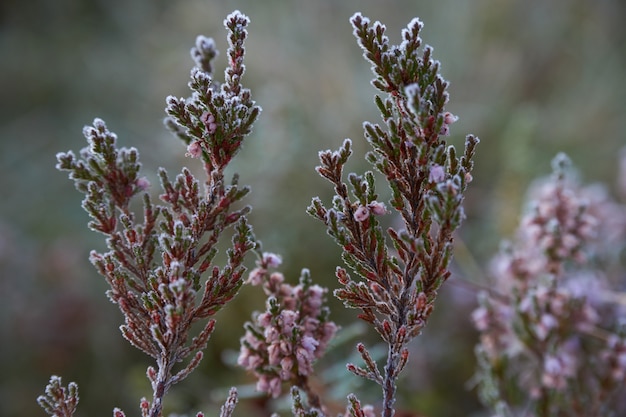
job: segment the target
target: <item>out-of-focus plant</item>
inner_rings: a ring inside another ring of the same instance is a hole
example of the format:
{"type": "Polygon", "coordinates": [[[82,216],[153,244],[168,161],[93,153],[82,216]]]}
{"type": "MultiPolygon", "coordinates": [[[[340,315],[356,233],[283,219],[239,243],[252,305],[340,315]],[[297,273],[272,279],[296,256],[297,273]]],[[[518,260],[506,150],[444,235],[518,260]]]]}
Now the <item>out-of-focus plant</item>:
{"type": "Polygon", "coordinates": [[[624,383],[626,379],[626,338],[623,300],[619,296],[617,283],[611,273],[625,247],[626,235],[626,208],[611,200],[603,186],[580,186],[573,177],[569,159],[561,153],[553,161],[553,176],[534,187],[530,194],[531,206],[512,242],[508,242],[493,262],[492,274],[494,279],[493,289],[480,295],[480,306],[473,312],[473,319],[480,334],[480,342],[476,349],[479,365],[476,377],[482,401],[500,416],[598,416],[623,415],[626,411],[624,383]]]}
{"type": "MultiPolygon", "coordinates": [[[[172,386],[186,378],[199,364],[215,324],[214,314],[234,297],[244,281],[244,256],[253,249],[260,255],[255,269],[250,273],[249,282],[262,287],[267,297],[266,309],[246,325],[238,362],[258,378],[257,389],[277,398],[282,392],[282,384],[289,384],[295,416],[325,416],[330,412],[309,382],[315,360],[320,358],[339,327],[329,319],[325,297],[326,289],[314,284],[306,268],[296,286],[286,283],[283,274],[269,270],[280,265],[280,256],[261,251],[246,217],[250,207],[235,208],[249,189],[239,187],[236,174],[228,186],[223,173],[239,150],[260,110],[241,83],[247,17],[236,11],[224,20],[229,33],[228,65],[222,85],[213,80],[212,61],[217,55],[213,40],[199,36],[191,54],[196,63],[189,85],[193,95],[185,99],[168,96],[166,125],[187,145],[187,156],[201,160],[205,173],[204,188],[186,167],[173,183],[161,168],[161,205],[154,204],[147,192],[150,184],[140,173],[139,152],[133,148],[117,148],[117,138],[99,118],[83,130],[89,145],[77,156],[71,152],[57,154],[59,170],[68,171],[78,190],[86,195],[82,205],[90,216],[89,228],[105,235],[108,253],[91,252],[90,260],[111,287],[107,293],[126,318],[121,333],[132,345],[153,358],[157,364],[146,369],[154,397],[139,401],[142,417],[162,417],[164,397],[172,386]],[[227,229],[235,230],[224,267],[215,264],[217,246],[227,229]],[[143,197],[143,219],[130,207],[134,196],[143,197]]],[[[357,12],[351,19],[355,35],[376,76],[372,83],[383,95],[375,98],[384,125],[364,123],[365,137],[373,149],[366,158],[386,179],[392,194],[389,204],[402,220],[402,227],[384,230],[378,219],[391,213],[375,192],[375,173],[350,174],[345,184],[342,171],[351,153],[351,141],[346,139],[339,151],[321,151],[318,173],[332,183],[336,194],[329,209],[316,196],[307,212],[323,222],[342,249],[344,261],[360,279],[353,280],[346,269],[338,267],[335,273],[342,287],[333,293],[348,307],[361,309],[359,317],[374,327],[388,347],[386,362],[382,370],[362,342],[357,347],[365,366],[347,364],[348,371],[382,386],[381,416],[394,416],[397,380],[409,359],[408,343],[422,331],[433,309],[438,290],[450,275],[453,234],[464,218],[462,203],[467,185],[471,182],[472,159],[478,139],[468,135],[461,157],[445,140],[456,117],[444,109],[448,100],[447,85],[429,47],[423,47],[419,33],[423,24],[415,18],[402,32],[403,43],[391,46],[381,22],[372,23],[357,12]]],[[[51,416],[72,416],[78,401],[77,385],[62,386],[60,378],[54,375],[39,402],[51,416]]],[[[351,393],[346,415],[363,417],[374,415],[374,405],[364,405],[351,393]]],[[[237,400],[237,391],[232,388],[220,415],[231,416],[237,400]]],[[[122,417],[125,412],[116,408],[113,416],[122,417]]]]}

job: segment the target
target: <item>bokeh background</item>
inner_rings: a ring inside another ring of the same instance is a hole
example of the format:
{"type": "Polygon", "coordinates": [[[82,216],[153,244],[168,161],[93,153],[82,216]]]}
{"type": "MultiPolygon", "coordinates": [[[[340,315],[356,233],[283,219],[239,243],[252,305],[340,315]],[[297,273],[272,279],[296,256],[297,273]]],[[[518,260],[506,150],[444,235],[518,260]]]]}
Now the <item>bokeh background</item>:
{"type": "MultiPolygon", "coordinates": [[[[618,152],[626,143],[626,3],[620,0],[315,0],[152,1],[96,0],[3,0],[0,9],[0,416],[44,415],[35,402],[52,373],[79,384],[81,396],[79,415],[109,415],[115,405],[136,416],[139,397],[149,394],[145,370],[150,361],[120,338],[121,313],[104,297],[105,285],[87,261],[89,249],[103,249],[102,237],[86,229],[87,216],[80,207],[81,198],[64,174],[54,170],[56,152],[83,148],[82,126],[101,116],[119,136],[119,145],[139,147],[146,174],[158,193],[156,168],[163,165],[173,175],[184,165],[198,162],[184,158],[185,147],[161,126],[166,95],[187,96],[186,84],[192,63],[188,53],[198,33],[214,37],[221,52],[215,73],[221,79],[227,45],[222,20],[235,8],[251,17],[244,81],[263,110],[254,132],[232,167],[253,190],[248,201],[254,208],[251,221],[266,250],[283,254],[286,275],[295,282],[302,267],[310,267],[314,280],[335,289],[334,268],[340,261],[338,248],[305,210],[313,195],[329,201],[331,188],[314,173],[318,150],[338,147],[345,136],[354,139],[355,152],[350,169],[363,171],[366,146],[362,137],[362,121],[379,121],[372,99],[371,72],[353,38],[348,20],[356,10],[386,24],[392,41],[399,42],[401,29],[416,15],[426,23],[421,38],[434,47],[444,75],[451,83],[449,110],[460,116],[449,141],[460,147],[467,132],[481,137],[472,187],[467,194],[467,219],[458,238],[454,278],[444,288],[431,323],[412,347],[414,351],[399,396],[398,407],[430,417],[485,416],[472,389],[474,336],[468,316],[476,300],[470,284],[486,283],[485,266],[497,250],[499,241],[514,232],[527,186],[536,177],[550,172],[550,161],[559,150],[568,153],[586,181],[603,181],[615,192],[618,152]]],[[[263,309],[263,300],[255,288],[244,288],[237,300],[222,311],[202,368],[171,392],[168,410],[190,414],[198,410],[215,415],[230,385],[239,385],[243,397],[251,395],[250,378],[233,364],[243,323],[253,310],[263,309]]],[[[347,374],[343,364],[352,356],[357,338],[374,347],[380,341],[370,330],[353,326],[355,314],[332,300],[333,318],[345,327],[344,338],[319,366],[326,392],[341,404],[350,390],[358,390],[363,400],[378,398],[376,388],[347,374]]],[[[255,398],[241,402],[237,415],[254,415],[266,400],[255,398]]]]}

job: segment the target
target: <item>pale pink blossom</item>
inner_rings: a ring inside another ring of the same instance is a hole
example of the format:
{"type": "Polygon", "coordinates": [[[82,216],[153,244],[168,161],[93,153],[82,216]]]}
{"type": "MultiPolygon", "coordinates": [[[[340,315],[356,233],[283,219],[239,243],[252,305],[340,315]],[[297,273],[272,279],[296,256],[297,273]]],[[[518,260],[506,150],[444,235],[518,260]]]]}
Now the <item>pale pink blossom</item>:
{"type": "Polygon", "coordinates": [[[355,212],[354,213],[354,219],[358,222],[362,222],[366,220],[369,216],[370,214],[370,210],[365,206],[359,206],[355,212]]]}
{"type": "Polygon", "coordinates": [[[373,201],[367,205],[367,207],[372,214],[377,215],[383,215],[387,213],[387,210],[385,204],[381,202],[375,201],[373,201]]]}
{"type": "Polygon", "coordinates": [[[145,177],[139,177],[135,182],[135,186],[136,184],[137,188],[143,191],[147,190],[150,186],[151,185],[149,180],[145,177]]]}
{"type": "Polygon", "coordinates": [[[439,134],[445,136],[449,135],[449,125],[450,125],[458,120],[458,117],[449,112],[445,112],[447,113],[444,113],[444,119],[439,134]]]}
{"type": "Polygon", "coordinates": [[[282,258],[278,255],[273,253],[265,252],[264,252],[262,256],[262,260],[263,264],[267,265],[267,267],[274,268],[276,268],[282,264],[282,258]]]}
{"type": "Polygon", "coordinates": [[[303,347],[298,347],[296,350],[296,359],[298,363],[298,371],[300,375],[309,375],[312,371],[312,363],[315,358],[313,354],[303,347]]]}
{"type": "Polygon", "coordinates": [[[252,270],[249,275],[247,282],[254,286],[257,286],[262,284],[263,283],[263,279],[267,271],[263,268],[257,267],[252,270]]]}
{"type": "Polygon", "coordinates": [[[264,336],[267,343],[273,343],[279,340],[280,333],[278,329],[277,328],[273,326],[269,326],[264,329],[264,336]]]}
{"type": "Polygon", "coordinates": [[[258,380],[255,388],[259,391],[268,393],[272,398],[277,398],[281,393],[281,382],[280,378],[267,375],[261,374],[258,380]]]}
{"type": "Polygon", "coordinates": [[[266,268],[278,266],[280,262],[280,256],[265,252],[261,259],[257,261],[257,269],[252,271],[250,281],[260,281],[267,295],[274,299],[279,307],[279,311],[273,311],[270,302],[266,303],[267,310],[263,313],[254,315],[252,326],[255,330],[249,329],[243,338],[238,362],[256,375],[259,380],[257,386],[259,390],[275,395],[280,392],[280,381],[292,381],[297,377],[296,372],[303,376],[311,374],[313,361],[321,357],[324,349],[337,331],[337,326],[332,322],[321,322],[319,319],[322,313],[326,288],[303,281],[295,286],[286,283],[283,274],[279,272],[268,274],[266,268]]]}
{"type": "Polygon", "coordinates": [[[458,121],[458,116],[454,115],[453,114],[449,112],[445,112],[444,115],[444,123],[447,125],[449,125],[457,121],[458,121]]]}
{"type": "Polygon", "coordinates": [[[338,330],[338,326],[332,321],[327,322],[323,323],[322,327],[318,341],[318,346],[315,352],[317,358],[321,357],[327,346],[329,341],[332,339],[338,330]]]}
{"type": "Polygon", "coordinates": [[[188,157],[195,158],[199,158],[202,154],[202,147],[199,141],[194,141],[189,144],[187,148],[187,152],[185,155],[188,157]]]}
{"type": "Polygon", "coordinates": [[[576,375],[576,361],[569,353],[564,353],[558,356],[552,355],[547,355],[544,359],[544,364],[542,378],[543,385],[549,388],[561,390],[567,386],[567,379],[576,375]]]}
{"type": "Polygon", "coordinates": [[[323,303],[323,298],[326,291],[320,286],[316,284],[308,288],[307,298],[306,296],[303,308],[308,316],[317,316],[323,303]]]}
{"type": "Polygon", "coordinates": [[[290,336],[294,327],[296,326],[299,315],[297,312],[290,310],[283,310],[278,317],[282,317],[283,334],[290,336]]]}
{"type": "Polygon", "coordinates": [[[445,172],[442,166],[437,164],[433,164],[430,169],[429,176],[429,182],[439,183],[445,179],[445,172]]]}
{"type": "Polygon", "coordinates": [[[315,351],[319,343],[317,340],[310,336],[303,336],[301,344],[304,349],[312,355],[315,351]]]}
{"type": "Polygon", "coordinates": [[[280,376],[282,380],[289,380],[291,376],[291,372],[293,367],[294,362],[292,357],[288,356],[282,358],[280,364],[281,367],[280,376]]]}
{"type": "Polygon", "coordinates": [[[281,360],[281,352],[280,345],[274,343],[272,344],[267,347],[269,365],[273,366],[277,366],[280,364],[281,360]]]}
{"type": "Polygon", "coordinates": [[[484,331],[488,330],[490,322],[489,317],[489,312],[487,308],[481,306],[472,312],[471,316],[475,326],[478,331],[484,331]]]}
{"type": "Polygon", "coordinates": [[[209,134],[213,134],[216,130],[217,128],[217,124],[215,123],[215,119],[214,115],[208,112],[204,112],[201,117],[200,119],[204,124],[206,129],[209,134]]]}
{"type": "Polygon", "coordinates": [[[270,312],[266,312],[262,313],[257,316],[257,320],[258,324],[262,327],[269,327],[271,323],[272,316],[270,312]]]}
{"type": "Polygon", "coordinates": [[[558,326],[558,321],[553,315],[549,314],[543,314],[540,319],[539,323],[535,327],[535,332],[539,340],[545,340],[548,335],[552,330],[558,326]]]}
{"type": "MultiPolygon", "coordinates": [[[[277,272],[273,272],[269,277],[269,286],[273,288],[276,287],[283,287],[284,277],[283,273],[277,272]]],[[[290,292],[283,292],[279,295],[285,295],[289,293],[290,292]]]]}
{"type": "Polygon", "coordinates": [[[371,405],[367,405],[361,408],[365,417],[375,417],[376,415],[374,407],[371,405]]]}

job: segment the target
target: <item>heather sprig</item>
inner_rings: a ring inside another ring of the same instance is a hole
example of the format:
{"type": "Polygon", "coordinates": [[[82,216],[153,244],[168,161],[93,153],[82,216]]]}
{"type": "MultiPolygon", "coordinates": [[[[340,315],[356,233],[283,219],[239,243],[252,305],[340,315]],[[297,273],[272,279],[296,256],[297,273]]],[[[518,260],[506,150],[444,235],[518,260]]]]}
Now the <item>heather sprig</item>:
{"type": "Polygon", "coordinates": [[[211,61],[218,55],[213,40],[199,35],[196,41],[196,46],[190,51],[197,65],[191,72],[191,79],[189,86],[193,93],[189,98],[168,97],[166,111],[169,116],[165,121],[166,126],[178,135],[188,146],[188,156],[201,157],[209,179],[216,173],[221,173],[241,147],[242,140],[250,133],[253,124],[261,110],[252,100],[250,90],[242,87],[241,80],[245,70],[244,59],[244,42],[247,36],[246,27],[250,21],[246,16],[236,11],[227,17],[224,23],[229,31],[229,45],[228,52],[229,64],[225,71],[225,83],[219,84],[213,78],[211,61]]]}
{"type": "MultiPolygon", "coordinates": [[[[246,217],[250,207],[236,209],[235,205],[249,192],[247,187],[240,188],[236,174],[229,186],[225,184],[223,171],[241,146],[260,110],[251,99],[250,91],[242,87],[244,43],[248,18],[235,11],[224,22],[229,32],[229,65],[225,72],[225,82],[219,85],[212,80],[210,62],[217,54],[212,40],[199,36],[191,53],[197,65],[192,71],[189,86],[193,94],[187,99],[168,97],[166,125],[188,144],[188,155],[201,157],[206,174],[204,191],[187,167],[172,182],[163,168],[159,172],[163,193],[159,196],[164,205],[155,205],[147,192],[149,182],[138,174],[141,166],[137,149],[117,148],[117,138],[99,118],[83,131],[89,145],[78,157],[71,152],[57,154],[58,169],[68,171],[78,190],[85,194],[83,206],[91,217],[90,228],[105,235],[108,249],[106,253],[91,252],[90,260],[111,287],[106,294],[121,310],[126,320],[120,331],[130,343],[154,359],[157,365],[148,367],[147,376],[153,388],[152,402],[142,398],[140,405],[142,416],[158,417],[162,415],[164,396],[171,386],[186,378],[199,364],[216,321],[211,317],[234,297],[243,283],[244,256],[257,245],[246,217]],[[221,268],[213,263],[218,243],[227,229],[234,230],[225,265],[221,268]],[[143,218],[140,222],[131,209],[131,199],[139,194],[143,197],[143,218]],[[202,323],[200,330],[193,336],[192,325],[202,323]]],[[[222,410],[222,416],[231,415],[236,401],[236,391],[232,391],[222,410]]],[[[125,414],[117,408],[113,414],[120,417],[125,414]]]]}
{"type": "MultiPolygon", "coordinates": [[[[438,290],[450,274],[448,267],[452,254],[453,233],[464,218],[462,204],[464,192],[471,179],[472,161],[478,138],[467,136],[463,156],[457,157],[455,148],[446,144],[445,137],[456,117],[445,110],[448,84],[439,73],[439,63],[432,58],[432,47],[423,47],[419,34],[423,24],[415,18],[402,32],[402,44],[393,46],[385,34],[385,26],[378,22],[373,23],[358,13],[351,18],[355,36],[376,76],[372,83],[384,96],[376,95],[375,102],[382,116],[383,124],[364,123],[365,137],[373,149],[366,158],[386,179],[392,194],[389,206],[402,218],[403,228],[399,230],[390,227],[385,232],[379,218],[391,214],[376,192],[374,172],[369,171],[361,175],[350,173],[345,183],[343,169],[352,152],[351,140],[346,139],[339,150],[319,152],[321,164],[316,171],[334,186],[335,195],[329,208],[315,197],[307,211],[326,225],[328,232],[342,248],[344,261],[360,279],[354,281],[346,269],[338,267],[336,273],[341,287],[333,292],[346,306],[362,310],[359,317],[372,325],[388,345],[387,360],[383,370],[379,369],[364,345],[359,344],[358,349],[365,364],[364,368],[349,364],[348,369],[356,375],[376,381],[383,389],[383,416],[393,416],[397,380],[409,357],[407,344],[421,332],[431,314],[438,290]]],[[[350,414],[363,415],[358,400],[354,396],[350,414]]]]}
{"type": "Polygon", "coordinates": [[[62,379],[57,376],[52,376],[45,390],[45,395],[38,396],[37,401],[39,404],[49,415],[57,417],[69,417],[73,416],[79,401],[78,391],[78,387],[73,381],[66,387],[62,385],[62,379]]]}
{"type": "MultiPolygon", "coordinates": [[[[269,272],[280,265],[282,259],[277,255],[270,253],[263,253],[257,263],[257,267],[250,272],[248,282],[256,286],[260,285],[268,298],[266,304],[266,311],[262,313],[255,312],[252,321],[245,324],[246,334],[241,340],[241,347],[238,363],[245,368],[253,372],[258,379],[257,390],[268,393],[274,398],[280,396],[284,382],[307,393],[309,408],[305,415],[316,412],[323,413],[325,409],[318,395],[313,390],[309,381],[313,371],[313,363],[324,354],[328,344],[338,329],[337,325],[329,319],[329,310],[326,304],[325,296],[327,289],[313,283],[309,271],[303,268],[298,284],[294,286],[286,282],[282,272],[269,272]]],[[[295,410],[304,407],[298,395],[293,394],[295,410]]]]}
{"type": "Polygon", "coordinates": [[[626,380],[626,345],[623,308],[613,302],[611,280],[599,265],[609,264],[611,255],[607,256],[605,248],[623,247],[626,236],[626,209],[599,195],[596,187],[582,187],[572,177],[570,160],[561,153],[554,160],[552,177],[535,187],[531,195],[531,208],[522,220],[514,240],[504,247],[493,263],[494,286],[491,293],[481,292],[480,305],[473,313],[474,322],[480,333],[480,342],[476,348],[479,370],[476,379],[482,401],[500,415],[517,416],[584,416],[609,415],[624,406],[615,402],[626,380]],[[611,233],[602,233],[610,222],[612,228],[611,233]],[[597,215],[611,211],[612,216],[597,215]]]}

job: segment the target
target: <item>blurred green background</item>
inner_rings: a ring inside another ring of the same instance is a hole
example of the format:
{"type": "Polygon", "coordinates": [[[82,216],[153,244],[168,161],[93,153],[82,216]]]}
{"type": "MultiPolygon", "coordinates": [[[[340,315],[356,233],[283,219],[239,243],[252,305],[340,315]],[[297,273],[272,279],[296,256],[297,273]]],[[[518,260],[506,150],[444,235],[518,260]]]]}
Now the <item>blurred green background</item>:
{"type": "MultiPolygon", "coordinates": [[[[83,148],[82,126],[101,116],[119,137],[119,145],[138,147],[155,195],[158,191],[156,168],[163,165],[174,175],[184,163],[198,170],[197,161],[184,158],[185,147],[162,127],[166,95],[187,96],[187,79],[192,63],[188,53],[198,33],[214,37],[220,50],[216,74],[221,80],[227,45],[222,20],[235,8],[251,17],[244,81],[263,110],[254,132],[232,167],[253,190],[248,201],[254,208],[251,221],[266,250],[282,253],[287,277],[295,282],[301,267],[309,267],[316,281],[335,289],[334,268],[340,262],[339,251],[320,225],[304,212],[315,194],[329,202],[331,187],[314,173],[318,150],[338,147],[345,136],[353,139],[356,151],[349,168],[365,170],[361,122],[379,120],[372,101],[371,72],[354,40],[348,18],[357,11],[386,24],[392,41],[399,42],[401,29],[416,15],[426,23],[421,37],[434,48],[445,78],[451,82],[449,110],[461,118],[453,127],[450,142],[461,147],[466,133],[481,137],[473,183],[466,198],[467,220],[459,235],[455,278],[444,287],[433,320],[415,344],[398,402],[399,408],[431,417],[484,416],[468,381],[473,374],[475,337],[468,319],[475,297],[459,280],[484,282],[484,265],[516,226],[526,187],[534,177],[550,172],[549,162],[558,150],[569,154],[585,179],[615,184],[618,150],[626,144],[626,3],[620,0],[398,0],[236,1],[6,0],[0,4],[0,298],[0,416],[44,415],[35,402],[52,373],[79,384],[81,396],[79,415],[110,415],[113,406],[121,406],[129,416],[138,414],[138,398],[149,394],[145,371],[149,359],[136,351],[119,336],[122,315],[104,296],[106,286],[87,261],[89,249],[103,249],[102,238],[86,228],[87,216],[80,207],[81,198],[64,174],[54,170],[56,152],[83,148]]],[[[263,299],[255,288],[244,288],[237,300],[222,311],[202,368],[171,392],[168,410],[190,414],[200,409],[215,416],[229,386],[251,384],[252,380],[233,364],[243,323],[254,309],[263,309],[263,299]]],[[[325,388],[342,405],[348,390],[357,390],[364,401],[377,398],[376,388],[345,373],[344,365],[357,339],[348,337],[318,367],[329,383],[325,388]]],[[[348,329],[356,315],[332,300],[333,318],[348,329]]],[[[262,399],[241,402],[237,415],[251,415],[267,406],[262,399]]],[[[371,347],[379,342],[375,333],[352,328],[371,347]]]]}

